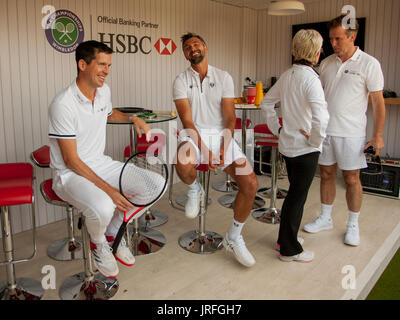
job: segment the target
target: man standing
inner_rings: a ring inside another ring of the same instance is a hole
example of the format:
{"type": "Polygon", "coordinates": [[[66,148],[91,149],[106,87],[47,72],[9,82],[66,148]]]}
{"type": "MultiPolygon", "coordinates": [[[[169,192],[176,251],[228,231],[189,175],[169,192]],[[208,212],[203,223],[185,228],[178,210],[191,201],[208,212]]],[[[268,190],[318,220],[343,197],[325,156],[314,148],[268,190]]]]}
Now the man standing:
{"type": "MultiPolygon", "coordinates": [[[[110,89],[104,82],[110,71],[112,50],[103,43],[95,41],[87,41],[81,43],[76,50],[76,59],[78,75],[71,85],[59,93],[53,100],[49,108],[49,129],[51,165],[53,169],[53,188],[58,195],[83,213],[90,238],[95,267],[105,276],[112,278],[117,277],[119,270],[115,259],[128,266],[132,266],[135,260],[123,238],[114,257],[110,246],[123,220],[123,212],[134,207],[120,193],[118,187],[118,180],[123,164],[104,155],[107,121],[132,121],[140,138],[142,129],[149,139],[150,128],[143,120],[118,111],[112,108],[110,89]]],[[[133,184],[131,196],[140,195],[141,187],[133,184]]],[[[139,217],[145,210],[135,215],[139,217]]]]}
{"type": "Polygon", "coordinates": [[[334,51],[334,53],[322,62],[320,68],[320,77],[326,97],[330,118],[327,130],[327,136],[324,141],[322,153],[319,159],[321,178],[320,192],[321,196],[321,215],[314,221],[304,226],[304,230],[311,233],[332,229],[333,227],[331,212],[336,193],[335,187],[337,168],[339,167],[342,171],[346,187],[346,198],[349,214],[344,242],[346,245],[359,246],[360,240],[358,222],[362,200],[362,187],[360,179],[360,169],[367,167],[364,150],[370,146],[374,147],[376,157],[385,145],[382,137],[385,119],[385,106],[382,92],[384,85],[384,80],[381,68],[378,60],[362,51],[354,45],[358,29],[358,21],[350,28],[345,24],[346,18],[343,14],[328,23],[330,41],[334,51]],[[374,133],[372,138],[366,145],[365,141],[367,120],[366,115],[368,103],[368,95],[370,95],[372,103],[374,120],[374,133]]]}
{"type": "Polygon", "coordinates": [[[178,148],[176,169],[181,180],[189,186],[188,200],[185,206],[185,213],[187,217],[194,218],[198,215],[200,198],[203,191],[196,179],[196,168],[200,162],[208,165],[210,170],[215,170],[217,166],[222,168],[231,175],[238,185],[239,189],[234,205],[234,218],[230,229],[223,240],[223,244],[228,251],[233,253],[238,261],[245,266],[249,267],[255,264],[255,259],[247,249],[241,235],[241,231],[253,205],[257,188],[257,180],[253,170],[240,148],[232,137],[236,119],[234,107],[234,87],[232,77],[226,72],[218,69],[208,64],[207,57],[208,48],[202,37],[191,32],[181,37],[183,53],[191,65],[188,69],[176,77],[173,87],[173,98],[180,118],[188,136],[182,137],[178,148]]]}

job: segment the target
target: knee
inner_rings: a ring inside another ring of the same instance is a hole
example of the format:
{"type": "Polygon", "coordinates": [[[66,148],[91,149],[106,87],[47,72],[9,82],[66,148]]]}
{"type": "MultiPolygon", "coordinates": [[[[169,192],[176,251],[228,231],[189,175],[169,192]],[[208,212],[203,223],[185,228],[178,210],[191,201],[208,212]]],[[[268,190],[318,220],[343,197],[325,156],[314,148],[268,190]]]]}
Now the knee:
{"type": "Polygon", "coordinates": [[[254,173],[250,175],[246,177],[246,178],[241,185],[239,185],[240,190],[246,194],[247,195],[251,197],[255,195],[257,191],[258,187],[258,182],[255,174],[254,173]]]}
{"type": "Polygon", "coordinates": [[[359,174],[357,173],[352,173],[350,174],[344,174],[344,178],[345,184],[350,186],[359,184],[360,182],[359,174]]]}
{"type": "Polygon", "coordinates": [[[322,170],[321,168],[320,175],[321,179],[326,181],[327,180],[335,180],[336,178],[336,170],[322,170]]]}

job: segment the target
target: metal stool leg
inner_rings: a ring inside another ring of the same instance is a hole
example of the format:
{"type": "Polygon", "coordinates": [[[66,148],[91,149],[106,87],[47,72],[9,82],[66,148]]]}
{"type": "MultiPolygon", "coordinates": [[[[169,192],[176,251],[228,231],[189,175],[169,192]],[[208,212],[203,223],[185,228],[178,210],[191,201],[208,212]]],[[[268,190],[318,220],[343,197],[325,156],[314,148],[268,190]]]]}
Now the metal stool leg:
{"type": "Polygon", "coordinates": [[[145,255],[157,252],[164,247],[166,243],[166,239],[162,233],[156,230],[152,229],[147,226],[141,227],[139,223],[138,219],[133,219],[133,222],[128,226],[127,230],[128,244],[134,256],[145,255]]]}
{"type": "Polygon", "coordinates": [[[40,300],[43,296],[44,290],[40,281],[28,278],[16,278],[15,272],[14,259],[14,251],[12,237],[11,220],[10,222],[9,216],[8,207],[1,207],[0,209],[3,243],[3,247],[7,263],[1,263],[6,265],[7,282],[0,283],[0,300],[40,300]]]}
{"type": "Polygon", "coordinates": [[[60,288],[59,293],[61,300],[104,300],[112,298],[115,295],[119,288],[119,284],[118,280],[105,277],[99,273],[94,274],[92,264],[90,248],[90,241],[88,232],[84,222],[84,217],[81,216],[80,224],[82,233],[83,260],[84,264],[84,272],[72,276],[65,280],[60,288]]]}
{"type": "Polygon", "coordinates": [[[82,239],[80,238],[75,238],[74,235],[73,206],[67,206],[67,227],[68,237],[60,239],[54,242],[48,247],[47,251],[47,255],[51,258],[61,261],[68,261],[78,259],[82,259],[82,249],[81,251],[82,239]]]}
{"type": "Polygon", "coordinates": [[[227,172],[226,174],[226,180],[217,182],[212,185],[213,189],[214,189],[221,192],[231,192],[239,190],[237,184],[233,181],[232,181],[230,176],[227,172]]]}
{"type": "Polygon", "coordinates": [[[272,166],[271,170],[272,180],[271,178],[272,190],[270,204],[270,208],[261,208],[254,210],[252,214],[255,219],[263,223],[276,224],[280,222],[280,209],[276,208],[277,191],[278,169],[278,158],[277,160],[278,153],[278,149],[273,146],[271,153],[271,162],[272,166]]]}
{"type": "Polygon", "coordinates": [[[202,194],[200,202],[199,227],[199,230],[190,231],[184,234],[179,238],[178,242],[180,246],[184,249],[193,253],[202,254],[209,254],[214,252],[222,247],[222,242],[223,238],[217,233],[205,230],[205,216],[207,209],[208,204],[206,203],[206,199],[208,199],[208,195],[210,175],[210,171],[208,171],[206,177],[206,172],[201,172],[202,185],[205,192],[202,194]]]}
{"type": "MultiPolygon", "coordinates": [[[[267,198],[271,198],[273,190],[272,191],[272,186],[270,187],[263,187],[258,189],[257,191],[257,195],[261,197],[267,198]]],[[[286,196],[288,192],[287,190],[279,188],[277,188],[276,198],[279,199],[284,199],[286,196]]],[[[262,171],[262,147],[260,147],[259,158],[259,170],[261,174],[266,175],[270,175],[267,173],[262,171]]],[[[275,170],[277,171],[277,175],[279,179],[279,168],[280,156],[278,155],[277,159],[276,157],[277,166],[275,166],[275,170]]],[[[272,170],[274,166],[274,165],[271,158],[271,179],[273,179],[272,176],[272,170]]],[[[272,159],[272,155],[273,149],[271,153],[271,157],[272,159]]]]}

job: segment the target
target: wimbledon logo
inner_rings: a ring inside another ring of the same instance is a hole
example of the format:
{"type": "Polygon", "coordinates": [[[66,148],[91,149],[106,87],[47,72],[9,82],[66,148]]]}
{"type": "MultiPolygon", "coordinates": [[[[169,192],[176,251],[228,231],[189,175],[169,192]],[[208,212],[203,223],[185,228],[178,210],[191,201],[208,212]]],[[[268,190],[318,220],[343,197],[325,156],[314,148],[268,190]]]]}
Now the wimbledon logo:
{"type": "Polygon", "coordinates": [[[73,12],[66,10],[57,10],[51,14],[46,22],[46,26],[45,31],[46,37],[50,45],[56,50],[62,53],[70,53],[74,52],[79,44],[83,41],[84,37],[84,30],[83,25],[81,21],[73,12]]]}

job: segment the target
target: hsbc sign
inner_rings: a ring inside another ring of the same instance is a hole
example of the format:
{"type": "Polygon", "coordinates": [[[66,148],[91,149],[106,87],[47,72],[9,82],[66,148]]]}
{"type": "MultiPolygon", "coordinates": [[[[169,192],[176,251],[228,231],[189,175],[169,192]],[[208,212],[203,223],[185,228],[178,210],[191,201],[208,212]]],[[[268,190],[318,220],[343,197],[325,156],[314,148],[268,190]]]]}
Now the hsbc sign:
{"type": "Polygon", "coordinates": [[[177,48],[173,40],[168,38],[160,38],[155,44],[154,46],[158,52],[162,55],[172,55],[176,49],[177,48]]]}
{"type": "Polygon", "coordinates": [[[138,37],[134,35],[123,34],[103,33],[99,33],[99,41],[107,45],[116,53],[136,54],[137,53],[145,54],[146,55],[151,53],[154,47],[160,55],[172,55],[175,51],[177,47],[173,40],[169,38],[160,38],[153,44],[151,36],[146,36],[138,37]]]}

